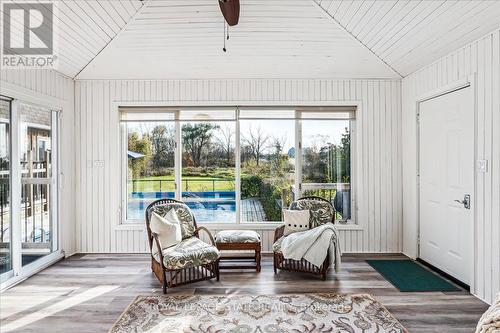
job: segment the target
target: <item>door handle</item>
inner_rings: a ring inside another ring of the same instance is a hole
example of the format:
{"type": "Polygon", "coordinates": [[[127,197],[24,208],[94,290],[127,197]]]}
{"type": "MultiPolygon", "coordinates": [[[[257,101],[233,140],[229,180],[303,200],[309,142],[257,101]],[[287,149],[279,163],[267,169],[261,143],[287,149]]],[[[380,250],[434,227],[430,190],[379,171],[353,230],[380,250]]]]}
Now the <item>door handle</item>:
{"type": "Polygon", "coordinates": [[[471,195],[468,194],[464,195],[464,200],[453,200],[456,202],[463,205],[465,209],[470,209],[470,196],[471,195]]]}

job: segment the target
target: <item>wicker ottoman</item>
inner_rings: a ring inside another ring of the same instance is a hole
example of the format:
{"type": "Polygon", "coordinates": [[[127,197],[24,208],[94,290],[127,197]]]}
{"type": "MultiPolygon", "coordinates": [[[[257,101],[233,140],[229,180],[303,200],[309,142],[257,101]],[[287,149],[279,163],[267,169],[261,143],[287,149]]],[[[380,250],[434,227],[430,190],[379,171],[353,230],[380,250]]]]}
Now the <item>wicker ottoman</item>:
{"type": "Polygon", "coordinates": [[[261,271],[261,245],[260,236],[257,232],[249,230],[226,230],[218,232],[215,236],[216,247],[220,250],[250,250],[255,251],[254,256],[221,256],[220,261],[219,269],[256,269],[257,273],[261,271]]]}

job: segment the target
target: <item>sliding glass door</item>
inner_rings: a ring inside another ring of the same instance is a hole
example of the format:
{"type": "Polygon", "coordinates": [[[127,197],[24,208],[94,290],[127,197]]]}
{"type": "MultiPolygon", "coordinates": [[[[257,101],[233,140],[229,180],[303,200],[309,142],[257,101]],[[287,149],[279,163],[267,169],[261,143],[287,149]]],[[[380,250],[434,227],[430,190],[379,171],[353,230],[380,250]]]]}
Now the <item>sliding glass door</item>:
{"type": "Polygon", "coordinates": [[[58,112],[49,109],[0,96],[0,275],[2,288],[10,284],[16,279],[27,277],[41,265],[55,258],[58,247],[58,183],[58,112]]]}
{"type": "Polygon", "coordinates": [[[8,277],[12,276],[12,235],[10,190],[10,181],[11,177],[10,164],[10,149],[11,99],[0,96],[0,275],[2,281],[8,277]]]}
{"type": "Polygon", "coordinates": [[[57,194],[55,190],[57,170],[57,147],[55,134],[57,126],[57,113],[52,110],[26,104],[20,104],[19,110],[20,140],[19,150],[21,177],[21,209],[20,220],[15,222],[20,224],[22,249],[22,266],[27,265],[57,250],[55,215],[56,211],[57,194]]]}

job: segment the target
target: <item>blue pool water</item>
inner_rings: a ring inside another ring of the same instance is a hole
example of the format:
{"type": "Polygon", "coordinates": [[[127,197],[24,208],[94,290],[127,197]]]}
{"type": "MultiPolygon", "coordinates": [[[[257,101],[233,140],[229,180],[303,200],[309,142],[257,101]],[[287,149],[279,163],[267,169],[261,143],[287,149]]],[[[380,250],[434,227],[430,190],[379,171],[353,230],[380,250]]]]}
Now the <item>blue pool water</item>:
{"type": "MultiPolygon", "coordinates": [[[[198,222],[235,222],[236,214],[235,191],[220,191],[210,192],[182,192],[183,201],[189,206],[198,222]]],[[[150,203],[158,199],[165,198],[174,198],[174,192],[132,192],[129,196],[127,211],[127,218],[132,220],[136,219],[143,220],[145,215],[145,210],[150,203]]]]}

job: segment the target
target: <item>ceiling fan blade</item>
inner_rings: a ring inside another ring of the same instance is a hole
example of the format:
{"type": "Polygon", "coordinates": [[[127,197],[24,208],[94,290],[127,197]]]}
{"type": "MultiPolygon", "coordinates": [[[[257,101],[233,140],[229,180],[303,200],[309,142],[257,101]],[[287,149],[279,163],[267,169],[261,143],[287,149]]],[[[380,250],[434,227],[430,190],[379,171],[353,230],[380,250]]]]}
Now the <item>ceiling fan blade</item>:
{"type": "Polygon", "coordinates": [[[233,26],[238,24],[240,11],[240,4],[239,0],[219,0],[219,6],[222,13],[225,19],[229,26],[233,26]]]}

